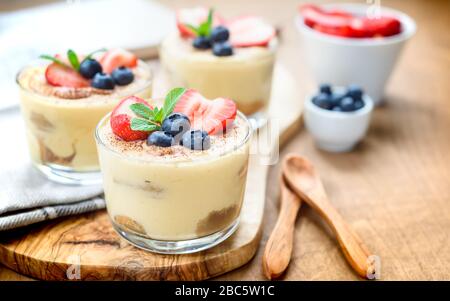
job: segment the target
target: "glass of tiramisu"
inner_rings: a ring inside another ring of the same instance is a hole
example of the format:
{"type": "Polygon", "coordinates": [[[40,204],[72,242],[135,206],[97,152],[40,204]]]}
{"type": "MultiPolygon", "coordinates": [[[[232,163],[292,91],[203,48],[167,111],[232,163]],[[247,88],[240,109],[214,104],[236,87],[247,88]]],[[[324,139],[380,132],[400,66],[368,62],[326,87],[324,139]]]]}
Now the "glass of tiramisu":
{"type": "Polygon", "coordinates": [[[125,99],[97,125],[96,137],[103,180],[107,209],[113,225],[117,232],[135,246],[158,253],[173,254],[192,253],[212,247],[229,237],[237,228],[244,195],[249,155],[249,143],[252,133],[251,125],[245,116],[237,111],[235,103],[230,99],[220,98],[210,101],[193,89],[176,88],[169,93],[165,100],[148,102],[138,97],[129,97],[125,99]]]}
{"type": "Polygon", "coordinates": [[[173,84],[195,89],[210,99],[218,97],[227,97],[232,99],[236,102],[238,109],[249,117],[258,120],[264,116],[265,110],[270,99],[272,79],[277,43],[276,32],[273,26],[269,25],[259,17],[247,15],[226,20],[217,13],[202,7],[188,9],[182,9],[177,12],[177,25],[178,31],[167,36],[160,48],[160,58],[165,71],[173,84]]]}
{"type": "Polygon", "coordinates": [[[17,82],[20,88],[21,111],[26,124],[26,132],[31,156],[33,164],[50,179],[59,183],[87,185],[101,182],[101,178],[94,136],[95,127],[104,115],[111,111],[124,96],[135,95],[146,98],[151,97],[152,85],[152,76],[150,68],[146,63],[137,59],[135,55],[123,49],[112,49],[107,51],[103,50],[86,55],[78,55],[70,49],[66,54],[53,56],[43,55],[41,60],[22,69],[17,76],[17,82]]]}

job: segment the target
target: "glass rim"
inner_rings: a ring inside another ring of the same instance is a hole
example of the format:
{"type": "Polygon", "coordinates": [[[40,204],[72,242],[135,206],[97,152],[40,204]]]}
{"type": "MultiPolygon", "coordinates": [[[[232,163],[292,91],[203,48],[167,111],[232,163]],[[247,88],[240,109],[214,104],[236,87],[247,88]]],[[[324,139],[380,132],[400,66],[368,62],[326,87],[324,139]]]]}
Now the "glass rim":
{"type": "Polygon", "coordinates": [[[127,160],[138,162],[151,163],[162,165],[192,164],[201,163],[212,161],[227,155],[240,149],[245,146],[252,136],[254,130],[252,125],[248,118],[241,112],[238,110],[236,115],[243,120],[247,126],[247,132],[244,138],[236,145],[231,148],[219,153],[206,156],[205,158],[201,158],[193,160],[178,160],[174,161],[170,160],[156,160],[139,158],[125,155],[113,149],[105,144],[100,137],[99,132],[100,129],[104,124],[110,118],[111,112],[107,114],[100,120],[95,129],[95,134],[94,134],[96,142],[98,147],[104,147],[106,150],[127,160]]]}
{"type": "MultiPolygon", "coordinates": [[[[19,79],[23,72],[29,68],[41,65],[41,60],[37,59],[32,62],[20,68],[15,77],[15,81],[17,85],[22,91],[33,94],[38,95],[43,98],[47,98],[50,99],[54,98],[59,99],[63,99],[65,98],[60,98],[50,95],[44,95],[37,92],[33,91],[28,88],[24,87],[21,83],[19,79]]],[[[153,84],[154,78],[154,73],[152,69],[149,64],[139,58],[138,62],[147,68],[150,74],[150,78],[146,81],[144,86],[137,88],[130,93],[126,94],[134,95],[143,91],[149,88],[153,84]]],[[[112,95],[102,95],[107,97],[112,95]]],[[[126,97],[126,95],[122,95],[121,97],[126,97]]]]}

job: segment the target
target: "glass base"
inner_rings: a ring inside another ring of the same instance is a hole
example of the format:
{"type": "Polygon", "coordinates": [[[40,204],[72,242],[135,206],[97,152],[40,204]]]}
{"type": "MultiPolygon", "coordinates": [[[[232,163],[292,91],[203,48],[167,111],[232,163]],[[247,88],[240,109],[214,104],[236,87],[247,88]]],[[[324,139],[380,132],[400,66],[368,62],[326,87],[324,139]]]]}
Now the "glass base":
{"type": "Polygon", "coordinates": [[[94,171],[78,172],[66,167],[61,166],[57,165],[44,165],[34,163],[35,167],[39,170],[50,180],[57,183],[69,185],[96,185],[102,183],[102,177],[100,171],[94,171]]]}
{"type": "Polygon", "coordinates": [[[267,124],[268,120],[267,121],[268,116],[266,110],[262,110],[247,116],[247,117],[252,126],[253,130],[257,130],[261,128],[267,124]]]}
{"type": "Polygon", "coordinates": [[[239,223],[239,219],[236,219],[236,221],[226,229],[206,236],[190,240],[176,241],[168,241],[156,240],[141,236],[124,230],[119,226],[114,223],[114,221],[111,221],[115,230],[126,240],[133,245],[144,250],[162,254],[185,254],[197,252],[208,249],[219,244],[231,236],[236,230],[239,223]]]}
{"type": "Polygon", "coordinates": [[[352,150],[355,147],[356,143],[356,142],[333,143],[329,143],[321,141],[320,143],[318,140],[317,144],[318,148],[330,152],[337,152],[335,153],[344,152],[348,152],[352,150]]]}

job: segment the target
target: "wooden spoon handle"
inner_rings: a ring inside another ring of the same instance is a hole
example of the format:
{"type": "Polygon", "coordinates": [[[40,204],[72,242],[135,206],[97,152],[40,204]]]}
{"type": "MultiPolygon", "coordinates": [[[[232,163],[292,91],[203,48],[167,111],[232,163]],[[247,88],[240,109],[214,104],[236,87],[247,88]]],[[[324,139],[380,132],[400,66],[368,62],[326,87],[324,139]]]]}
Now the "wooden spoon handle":
{"type": "Polygon", "coordinates": [[[358,235],[329,202],[325,195],[314,196],[314,203],[307,196],[303,199],[320,214],[334,231],[342,250],[347,260],[355,271],[362,277],[370,279],[375,279],[375,266],[371,256],[372,254],[367,248],[358,235]]]}
{"type": "Polygon", "coordinates": [[[263,257],[263,269],[265,274],[268,279],[272,279],[277,278],[283,274],[289,264],[293,247],[294,233],[296,217],[301,206],[301,202],[297,195],[294,193],[281,181],[281,192],[280,209],[278,219],[266,245],[263,257]]]}

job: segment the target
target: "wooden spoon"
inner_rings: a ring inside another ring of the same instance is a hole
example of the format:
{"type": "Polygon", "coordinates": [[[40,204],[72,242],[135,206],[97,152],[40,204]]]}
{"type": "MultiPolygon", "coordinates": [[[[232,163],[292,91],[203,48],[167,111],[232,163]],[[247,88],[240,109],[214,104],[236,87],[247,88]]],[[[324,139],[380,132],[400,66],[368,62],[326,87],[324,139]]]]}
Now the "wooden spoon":
{"type": "Polygon", "coordinates": [[[280,199],[280,206],[278,219],[274,228],[267,242],[263,257],[263,269],[265,274],[268,279],[272,279],[277,278],[283,274],[289,264],[293,247],[294,231],[297,214],[301,206],[301,201],[297,195],[288,188],[282,175],[280,181],[281,192],[280,199]]]}
{"type": "Polygon", "coordinates": [[[284,176],[290,188],[304,201],[322,216],[332,229],[336,235],[342,250],[347,260],[356,272],[362,277],[370,279],[374,279],[376,274],[374,262],[372,260],[371,254],[358,236],[344,220],[340,214],[334,209],[328,200],[320,178],[311,163],[306,159],[294,154],[290,154],[284,160],[282,167],[284,176]]]}

